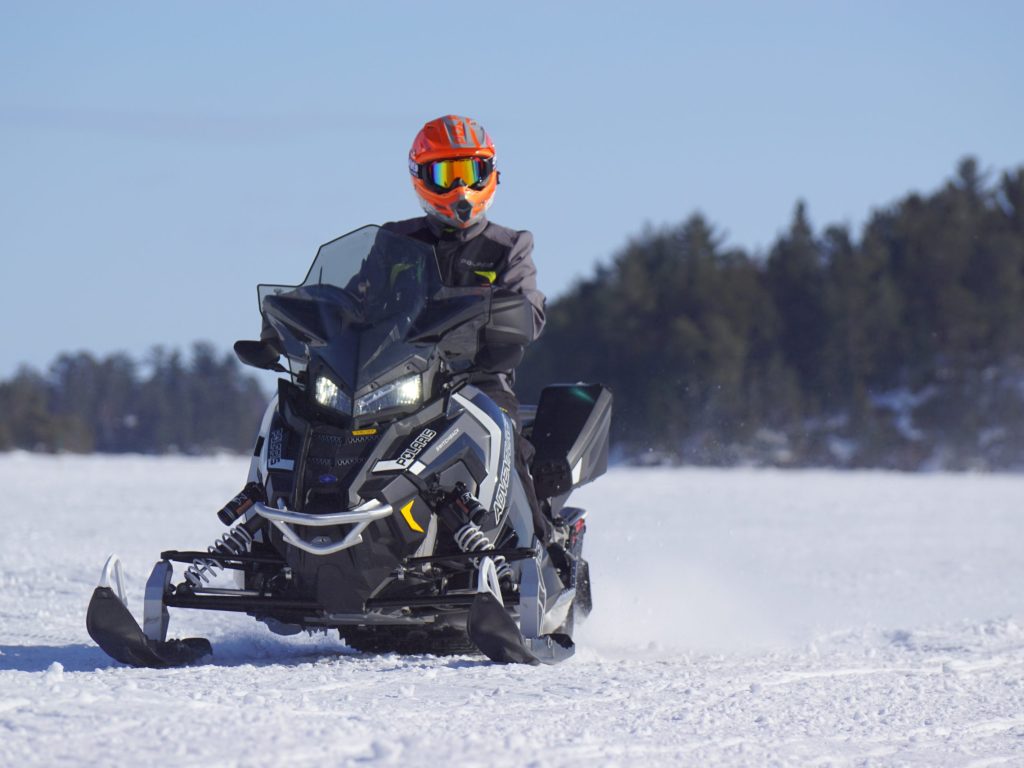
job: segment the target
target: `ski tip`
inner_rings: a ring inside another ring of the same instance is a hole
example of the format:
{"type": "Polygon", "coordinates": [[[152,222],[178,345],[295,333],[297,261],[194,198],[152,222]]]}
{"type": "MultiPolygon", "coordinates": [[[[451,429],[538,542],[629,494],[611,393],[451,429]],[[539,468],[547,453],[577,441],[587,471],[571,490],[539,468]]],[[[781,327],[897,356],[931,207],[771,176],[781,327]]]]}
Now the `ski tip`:
{"type": "Polygon", "coordinates": [[[122,561],[116,554],[111,554],[106,561],[101,573],[99,581],[97,586],[111,589],[118,598],[123,604],[127,605],[127,600],[122,561]]]}

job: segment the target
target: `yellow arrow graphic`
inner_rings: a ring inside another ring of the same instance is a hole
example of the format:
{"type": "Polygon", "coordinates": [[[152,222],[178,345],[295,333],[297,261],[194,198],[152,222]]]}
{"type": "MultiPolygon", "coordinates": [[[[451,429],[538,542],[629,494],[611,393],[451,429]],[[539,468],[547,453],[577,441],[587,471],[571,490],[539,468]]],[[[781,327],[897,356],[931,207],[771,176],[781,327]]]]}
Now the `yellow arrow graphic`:
{"type": "Polygon", "coordinates": [[[399,510],[409,526],[414,532],[425,533],[424,529],[420,526],[412,515],[411,512],[415,499],[412,499],[404,506],[399,510]]]}

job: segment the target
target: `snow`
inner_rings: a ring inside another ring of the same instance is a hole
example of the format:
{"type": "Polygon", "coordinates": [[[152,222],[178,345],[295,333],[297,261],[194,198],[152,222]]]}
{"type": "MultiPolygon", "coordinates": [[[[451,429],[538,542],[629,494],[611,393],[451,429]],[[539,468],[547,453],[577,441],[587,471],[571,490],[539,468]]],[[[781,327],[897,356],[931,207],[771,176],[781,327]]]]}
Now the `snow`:
{"type": "Polygon", "coordinates": [[[619,468],[574,496],[574,502],[591,510],[587,546],[594,585],[595,612],[580,633],[577,657],[556,667],[502,667],[476,657],[370,656],[350,652],[334,635],[278,637],[247,617],[171,610],[171,635],[210,637],[216,654],[208,663],[176,670],[137,670],[115,663],[91,644],[83,623],[88,600],[107,553],[118,552],[126,564],[131,606],[140,613],[143,583],[160,549],[205,547],[223,530],[213,513],[244,484],[245,461],[237,458],[55,457],[0,455],[3,535],[0,539],[0,765],[532,765],[541,766],[648,765],[896,765],[961,766],[1024,765],[1024,511],[1024,476],[619,468]]]}

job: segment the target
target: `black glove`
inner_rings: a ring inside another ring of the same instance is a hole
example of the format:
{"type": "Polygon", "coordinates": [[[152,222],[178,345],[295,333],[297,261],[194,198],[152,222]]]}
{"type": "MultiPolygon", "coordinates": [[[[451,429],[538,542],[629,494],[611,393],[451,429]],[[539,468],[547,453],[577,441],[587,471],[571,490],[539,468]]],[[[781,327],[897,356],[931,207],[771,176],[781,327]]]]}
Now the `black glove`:
{"type": "Polygon", "coordinates": [[[489,318],[481,330],[479,340],[479,350],[474,360],[475,367],[487,372],[502,372],[515,368],[522,360],[526,345],[533,340],[534,320],[532,306],[523,294],[512,292],[498,287],[492,293],[489,318]]]}

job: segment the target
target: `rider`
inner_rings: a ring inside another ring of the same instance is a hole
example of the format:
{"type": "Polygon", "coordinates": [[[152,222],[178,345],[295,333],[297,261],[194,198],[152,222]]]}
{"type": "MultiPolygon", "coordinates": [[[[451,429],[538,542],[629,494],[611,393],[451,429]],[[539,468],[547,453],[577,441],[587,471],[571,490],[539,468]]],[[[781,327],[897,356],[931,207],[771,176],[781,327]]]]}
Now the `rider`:
{"type": "MultiPolygon", "coordinates": [[[[499,175],[495,167],[495,151],[493,142],[481,125],[471,118],[447,115],[428,122],[415,137],[409,155],[409,167],[414,188],[426,216],[384,224],[383,229],[425,242],[434,248],[444,282],[452,286],[489,286],[524,295],[533,308],[533,340],[539,336],[544,325],[544,296],[536,287],[536,269],[532,260],[533,238],[529,231],[509,229],[488,221],[485,213],[492,203],[499,175]]],[[[513,390],[514,372],[510,370],[478,371],[470,381],[486,393],[518,422],[518,402],[513,390]]]]}
{"type": "MultiPolygon", "coordinates": [[[[545,297],[537,288],[535,266],[532,259],[533,237],[529,231],[510,229],[488,221],[486,214],[500,179],[495,164],[495,148],[490,136],[476,120],[459,115],[446,115],[427,122],[416,136],[409,153],[409,168],[414,189],[426,216],[384,224],[383,229],[425,242],[434,248],[444,283],[453,286],[488,286],[524,295],[533,309],[533,340],[541,334],[545,320],[545,297]]],[[[469,379],[512,417],[518,427],[518,400],[513,390],[514,371],[506,365],[485,365],[469,379]]],[[[545,538],[550,525],[540,514],[531,479],[526,467],[531,446],[520,439],[516,462],[533,510],[538,536],[545,538]]]]}
{"type": "MultiPolygon", "coordinates": [[[[495,148],[491,139],[479,122],[464,116],[446,115],[426,123],[414,139],[408,158],[413,187],[427,216],[383,224],[382,229],[423,242],[434,248],[444,284],[457,287],[484,286],[524,295],[533,310],[532,340],[539,336],[545,323],[545,297],[536,286],[536,269],[532,260],[533,238],[529,231],[508,229],[487,220],[485,213],[492,203],[499,175],[495,167],[495,148]]],[[[518,400],[513,390],[515,362],[501,352],[484,348],[476,357],[476,368],[468,381],[493,399],[513,420],[519,430],[518,400]]],[[[542,539],[550,539],[551,525],[541,513],[527,466],[533,446],[519,436],[515,461],[530,503],[538,536],[542,539]]],[[[264,317],[262,341],[273,345],[277,335],[264,317]]]]}

